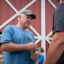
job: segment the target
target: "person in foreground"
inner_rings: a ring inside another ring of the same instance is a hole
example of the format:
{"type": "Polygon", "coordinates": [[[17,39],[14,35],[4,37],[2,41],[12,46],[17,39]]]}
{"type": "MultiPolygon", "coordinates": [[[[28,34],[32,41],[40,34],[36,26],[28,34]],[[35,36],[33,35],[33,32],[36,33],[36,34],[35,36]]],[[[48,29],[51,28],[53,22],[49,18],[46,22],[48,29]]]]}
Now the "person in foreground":
{"type": "Polygon", "coordinates": [[[36,15],[31,12],[32,11],[25,9],[27,10],[22,11],[20,15],[19,13],[18,20],[18,21],[17,25],[8,25],[4,30],[2,34],[1,40],[0,45],[1,43],[1,48],[4,52],[4,64],[35,64],[35,60],[39,57],[39,54],[35,53],[31,55],[30,53],[31,51],[35,52],[36,51],[36,47],[34,35],[33,36],[32,32],[31,32],[26,29],[30,27],[28,26],[30,26],[32,21],[35,19],[36,19],[36,15]]]}
{"type": "Polygon", "coordinates": [[[48,48],[47,56],[45,61],[44,64],[55,64],[56,63],[56,64],[64,64],[64,3],[62,3],[58,5],[57,8],[55,9],[54,16],[53,16],[53,39],[48,50],[48,48]],[[63,61],[63,62],[62,61],[63,61]],[[62,62],[62,63],[61,62],[62,62]]]}

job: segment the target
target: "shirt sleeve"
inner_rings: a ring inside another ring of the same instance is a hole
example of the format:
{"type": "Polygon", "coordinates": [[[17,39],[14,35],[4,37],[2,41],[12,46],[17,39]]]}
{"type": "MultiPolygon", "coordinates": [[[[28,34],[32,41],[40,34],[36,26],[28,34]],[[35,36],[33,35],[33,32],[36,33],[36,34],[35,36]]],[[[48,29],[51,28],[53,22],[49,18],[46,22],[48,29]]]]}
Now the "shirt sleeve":
{"type": "Polygon", "coordinates": [[[3,43],[8,42],[12,42],[12,31],[11,26],[7,26],[4,30],[2,34],[0,43],[2,44],[3,43]]]}
{"type": "Polygon", "coordinates": [[[63,3],[59,5],[55,10],[53,18],[53,34],[56,32],[64,32],[64,3],[63,3]]]}

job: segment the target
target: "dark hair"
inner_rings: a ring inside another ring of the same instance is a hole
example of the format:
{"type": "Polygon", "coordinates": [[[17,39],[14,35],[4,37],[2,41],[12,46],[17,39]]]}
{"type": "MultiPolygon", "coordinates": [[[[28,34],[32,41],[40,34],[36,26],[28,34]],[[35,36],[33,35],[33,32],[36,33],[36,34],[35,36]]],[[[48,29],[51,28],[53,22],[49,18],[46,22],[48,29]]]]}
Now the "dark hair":
{"type": "Polygon", "coordinates": [[[44,51],[44,49],[42,47],[41,50],[42,54],[44,51]]]}

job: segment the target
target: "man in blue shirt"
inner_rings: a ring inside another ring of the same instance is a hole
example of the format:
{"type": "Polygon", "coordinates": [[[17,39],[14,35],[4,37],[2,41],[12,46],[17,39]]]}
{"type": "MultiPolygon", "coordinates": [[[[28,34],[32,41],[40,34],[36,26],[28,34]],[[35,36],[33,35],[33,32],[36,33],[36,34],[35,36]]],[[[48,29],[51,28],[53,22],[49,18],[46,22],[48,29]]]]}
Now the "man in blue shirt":
{"type": "Polygon", "coordinates": [[[39,55],[36,53],[37,54],[33,57],[31,56],[30,51],[31,51],[35,52],[36,50],[36,44],[33,43],[35,43],[34,34],[33,36],[32,32],[28,31],[27,29],[31,24],[32,21],[34,21],[32,20],[36,18],[36,15],[34,14],[29,10],[26,10],[22,11],[22,12],[18,17],[18,21],[17,25],[10,25],[5,28],[2,34],[1,40],[0,44],[1,42],[1,48],[4,52],[4,64],[35,64],[35,61],[33,61],[37,59],[39,55]]]}

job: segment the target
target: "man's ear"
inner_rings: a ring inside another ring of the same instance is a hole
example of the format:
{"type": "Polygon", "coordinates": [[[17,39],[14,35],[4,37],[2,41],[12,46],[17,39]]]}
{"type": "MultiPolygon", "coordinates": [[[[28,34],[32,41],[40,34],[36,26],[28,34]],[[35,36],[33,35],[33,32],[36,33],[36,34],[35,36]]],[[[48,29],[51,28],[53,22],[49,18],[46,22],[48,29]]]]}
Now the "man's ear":
{"type": "Polygon", "coordinates": [[[18,20],[22,17],[19,15],[18,18],[18,20]]]}
{"type": "Polygon", "coordinates": [[[18,17],[19,18],[21,18],[20,14],[18,17]]]}

